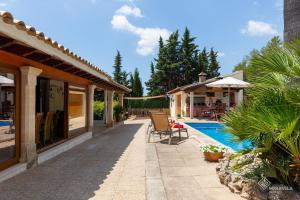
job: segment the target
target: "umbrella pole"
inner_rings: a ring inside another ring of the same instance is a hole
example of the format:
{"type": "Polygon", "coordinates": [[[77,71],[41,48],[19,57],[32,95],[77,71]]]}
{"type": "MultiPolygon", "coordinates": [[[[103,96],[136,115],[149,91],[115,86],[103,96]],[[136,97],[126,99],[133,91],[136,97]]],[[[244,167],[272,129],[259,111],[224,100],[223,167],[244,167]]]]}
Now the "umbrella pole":
{"type": "Polygon", "coordinates": [[[230,85],[228,88],[228,112],[230,109],[230,85]]]}

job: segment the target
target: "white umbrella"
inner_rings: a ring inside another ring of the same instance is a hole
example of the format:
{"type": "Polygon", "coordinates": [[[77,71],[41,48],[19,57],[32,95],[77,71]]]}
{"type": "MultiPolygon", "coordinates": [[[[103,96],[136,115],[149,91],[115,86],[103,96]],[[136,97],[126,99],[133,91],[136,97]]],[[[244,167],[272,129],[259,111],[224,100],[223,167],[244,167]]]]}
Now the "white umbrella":
{"type": "Polygon", "coordinates": [[[244,81],[231,77],[227,77],[216,81],[205,85],[208,87],[213,87],[224,88],[224,87],[228,88],[228,111],[230,107],[230,88],[245,88],[249,86],[250,84],[244,81]]]}

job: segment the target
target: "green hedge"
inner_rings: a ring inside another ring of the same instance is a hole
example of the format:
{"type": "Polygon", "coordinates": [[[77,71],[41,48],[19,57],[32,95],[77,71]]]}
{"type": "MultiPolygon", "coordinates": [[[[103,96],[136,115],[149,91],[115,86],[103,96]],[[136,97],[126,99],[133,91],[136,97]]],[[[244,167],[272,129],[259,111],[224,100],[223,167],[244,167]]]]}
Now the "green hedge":
{"type": "Polygon", "coordinates": [[[169,108],[169,99],[150,99],[146,100],[124,100],[129,102],[126,103],[126,104],[128,108],[169,108]]]}

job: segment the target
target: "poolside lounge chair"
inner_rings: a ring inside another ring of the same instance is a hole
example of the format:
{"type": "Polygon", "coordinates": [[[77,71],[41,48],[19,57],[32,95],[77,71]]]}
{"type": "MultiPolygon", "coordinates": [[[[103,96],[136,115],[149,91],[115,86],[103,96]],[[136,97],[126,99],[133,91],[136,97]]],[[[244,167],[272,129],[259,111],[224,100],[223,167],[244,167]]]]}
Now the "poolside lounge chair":
{"type": "Polygon", "coordinates": [[[171,125],[167,114],[165,113],[152,112],[151,114],[150,112],[151,123],[152,121],[152,126],[147,127],[151,129],[148,136],[148,142],[150,142],[150,139],[151,135],[158,134],[159,134],[161,139],[161,135],[170,135],[169,136],[169,144],[171,144],[173,133],[177,132],[179,133],[179,137],[181,140],[181,132],[186,132],[188,137],[188,133],[186,128],[180,128],[180,126],[178,126],[177,130],[172,129],[174,125],[175,124],[171,125]]]}
{"type": "Polygon", "coordinates": [[[169,144],[171,144],[171,140],[173,133],[173,132],[170,126],[169,127],[169,123],[168,116],[164,113],[151,113],[150,115],[151,121],[153,125],[153,128],[150,132],[148,138],[148,142],[150,142],[150,138],[152,134],[159,134],[161,139],[161,136],[162,134],[167,135],[169,135],[169,144]]]}

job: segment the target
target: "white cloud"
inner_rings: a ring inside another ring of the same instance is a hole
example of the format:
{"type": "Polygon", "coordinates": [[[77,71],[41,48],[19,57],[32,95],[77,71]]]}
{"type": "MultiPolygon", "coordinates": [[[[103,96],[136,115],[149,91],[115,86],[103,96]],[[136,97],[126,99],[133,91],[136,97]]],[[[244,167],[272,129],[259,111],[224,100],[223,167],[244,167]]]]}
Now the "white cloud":
{"type": "Polygon", "coordinates": [[[7,5],[7,3],[1,2],[0,3],[0,7],[6,7],[7,5]]]}
{"type": "Polygon", "coordinates": [[[126,15],[126,16],[131,15],[137,17],[143,17],[142,13],[140,9],[136,7],[131,7],[127,5],[125,5],[123,6],[116,11],[117,14],[126,15]]]}
{"type": "Polygon", "coordinates": [[[218,52],[218,56],[220,57],[224,57],[225,55],[225,53],[223,52],[218,52]]]}
{"type": "Polygon", "coordinates": [[[98,0],[90,0],[92,4],[95,4],[97,1],[98,0]]]}
{"type": "Polygon", "coordinates": [[[252,36],[259,36],[274,35],[278,34],[278,32],[273,26],[273,25],[260,21],[249,20],[246,27],[240,31],[242,32],[240,33],[246,34],[252,36]]]}
{"type": "Polygon", "coordinates": [[[117,11],[115,15],[113,17],[111,21],[112,27],[115,29],[129,32],[138,36],[139,40],[137,44],[136,52],[141,55],[145,56],[153,54],[154,51],[158,45],[158,41],[160,36],[165,40],[168,38],[171,33],[169,30],[162,28],[145,28],[136,26],[130,23],[124,13],[122,14],[121,14],[117,11]]]}

